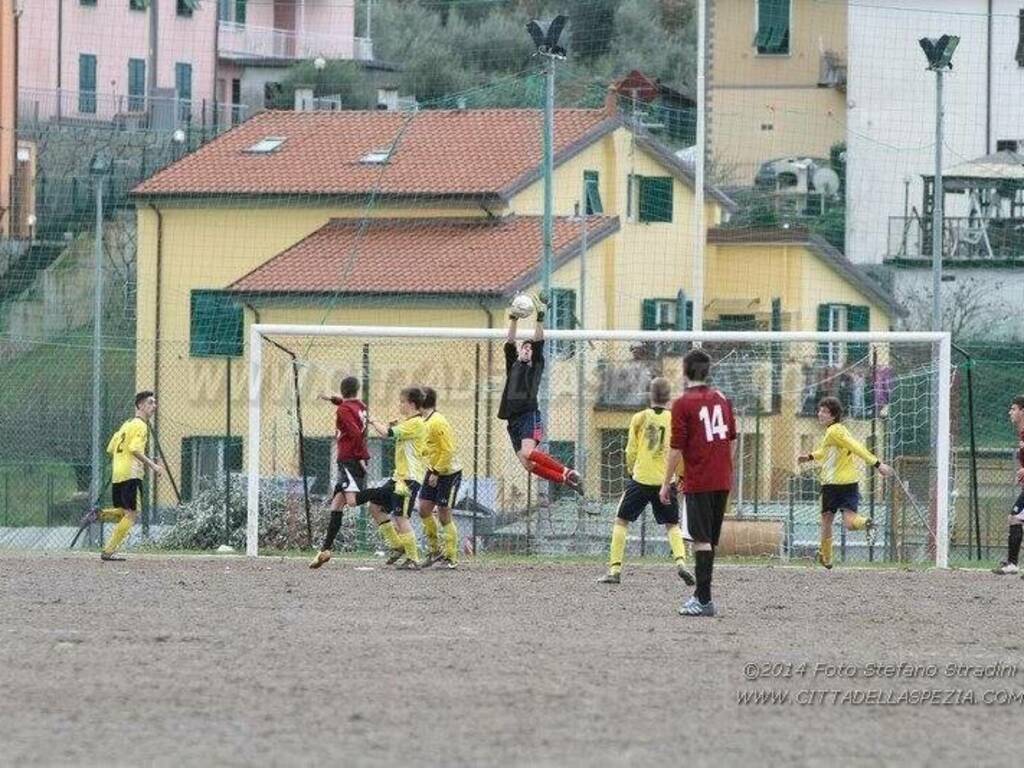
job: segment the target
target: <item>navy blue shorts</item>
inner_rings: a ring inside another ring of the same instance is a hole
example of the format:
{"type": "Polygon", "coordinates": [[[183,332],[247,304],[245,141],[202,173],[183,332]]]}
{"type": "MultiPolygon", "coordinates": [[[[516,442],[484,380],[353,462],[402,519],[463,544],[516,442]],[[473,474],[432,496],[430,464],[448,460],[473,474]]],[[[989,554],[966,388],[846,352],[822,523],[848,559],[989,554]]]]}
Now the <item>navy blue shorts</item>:
{"type": "Polygon", "coordinates": [[[660,485],[646,485],[630,479],[622,496],[615,516],[629,522],[635,522],[650,504],[656,521],[660,525],[677,525],[679,521],[679,510],[677,498],[677,492],[674,486],[671,487],[670,503],[666,506],[660,502],[660,485]]]}
{"type": "Polygon", "coordinates": [[[859,503],[859,484],[854,482],[849,484],[827,484],[821,486],[821,513],[834,513],[842,510],[857,511],[859,503]]]}
{"type": "Polygon", "coordinates": [[[462,479],[462,474],[461,470],[450,474],[442,475],[428,471],[425,480],[419,491],[419,498],[435,504],[440,508],[449,509],[453,507],[457,499],[462,479]],[[435,486],[430,485],[431,476],[437,476],[437,482],[435,486]]]}
{"type": "Polygon", "coordinates": [[[408,493],[402,494],[396,492],[396,483],[395,479],[390,479],[380,486],[359,491],[356,495],[357,506],[368,502],[395,516],[408,517],[415,506],[417,497],[420,487],[419,483],[411,480],[405,481],[408,493]]]}
{"type": "Polygon", "coordinates": [[[530,411],[516,416],[510,417],[507,423],[507,429],[515,451],[519,452],[523,439],[530,439],[539,445],[543,440],[543,427],[540,411],[530,411]]]}
{"type": "Polygon", "coordinates": [[[114,507],[122,510],[133,511],[138,511],[138,498],[142,488],[142,479],[128,479],[130,480],[112,483],[111,488],[112,503],[114,507]]]}

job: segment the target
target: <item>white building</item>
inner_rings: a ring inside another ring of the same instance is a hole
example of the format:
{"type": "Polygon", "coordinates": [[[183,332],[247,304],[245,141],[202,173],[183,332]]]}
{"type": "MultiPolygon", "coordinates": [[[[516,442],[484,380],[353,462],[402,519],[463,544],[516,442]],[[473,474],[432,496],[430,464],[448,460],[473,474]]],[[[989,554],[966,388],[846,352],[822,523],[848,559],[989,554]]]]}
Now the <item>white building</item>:
{"type": "MultiPolygon", "coordinates": [[[[859,264],[893,264],[896,290],[912,301],[931,291],[927,262],[914,264],[913,260],[930,258],[929,213],[925,209],[923,176],[934,173],[935,105],[935,74],[926,70],[927,62],[917,40],[947,34],[961,37],[953,58],[953,69],[944,76],[944,170],[1001,150],[1024,151],[1024,10],[1019,0],[902,0],[898,5],[887,0],[858,0],[848,5],[849,65],[847,131],[847,257],[859,264]]],[[[1024,267],[1024,247],[989,259],[992,269],[978,269],[977,253],[967,271],[955,243],[976,224],[969,220],[969,195],[946,194],[946,272],[951,281],[943,286],[950,296],[965,293],[965,285],[952,285],[958,279],[990,286],[981,294],[1017,305],[1024,299],[1024,273],[1004,269],[1017,258],[1024,267]]],[[[1024,324],[999,328],[998,335],[1024,336],[1024,324]]]]}

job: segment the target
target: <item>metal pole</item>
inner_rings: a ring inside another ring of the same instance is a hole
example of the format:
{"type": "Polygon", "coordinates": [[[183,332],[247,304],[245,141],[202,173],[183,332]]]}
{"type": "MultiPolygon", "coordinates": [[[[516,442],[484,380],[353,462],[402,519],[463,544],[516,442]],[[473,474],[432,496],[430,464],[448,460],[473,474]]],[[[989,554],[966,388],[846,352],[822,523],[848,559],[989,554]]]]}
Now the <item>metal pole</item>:
{"type": "Polygon", "coordinates": [[[760,478],[761,470],[760,466],[761,458],[761,453],[760,449],[762,433],[761,432],[761,412],[760,403],[756,405],[755,418],[755,434],[754,457],[754,489],[753,512],[756,517],[759,511],[760,489],[760,478]]]}
{"type": "MultiPolygon", "coordinates": [[[[547,298],[551,298],[551,276],[553,256],[553,229],[554,225],[553,176],[554,114],[554,85],[555,65],[553,57],[547,57],[545,73],[546,81],[546,91],[543,127],[543,159],[542,164],[543,186],[543,249],[541,269],[541,287],[547,298]]],[[[550,419],[550,374],[543,377],[541,387],[541,409],[550,419]]],[[[552,328],[552,312],[548,312],[545,323],[546,328],[552,328]]]]}
{"type": "Polygon", "coordinates": [[[96,207],[95,216],[94,249],[94,323],[92,373],[93,377],[92,400],[92,422],[90,498],[97,499],[100,492],[100,423],[102,318],[103,242],[103,175],[96,175],[94,179],[96,207]]]}
{"type": "Polygon", "coordinates": [[[692,331],[703,331],[704,298],[704,247],[705,243],[704,202],[704,187],[706,151],[705,122],[705,96],[706,0],[699,0],[697,4],[697,27],[698,31],[696,93],[697,106],[694,198],[693,265],[693,302],[692,331]]]}
{"type": "MultiPolygon", "coordinates": [[[[586,414],[584,403],[585,381],[585,358],[586,342],[577,342],[575,347],[577,366],[577,396],[576,411],[577,417],[576,468],[582,477],[587,477],[586,414]]],[[[588,219],[586,207],[586,182],[584,181],[581,233],[580,270],[579,276],[578,325],[581,329],[585,327],[586,305],[588,230],[588,219]]],[[[582,500],[579,507],[582,508],[582,500]]]]}
{"type": "Polygon", "coordinates": [[[933,280],[932,315],[932,330],[937,332],[942,330],[942,302],[941,298],[942,258],[944,227],[944,195],[942,173],[943,131],[943,71],[936,68],[936,115],[935,138],[935,162],[933,192],[932,231],[932,276],[933,280]]]}
{"type": "Polygon", "coordinates": [[[973,360],[969,358],[967,365],[968,420],[969,426],[971,461],[971,502],[973,510],[975,529],[977,535],[976,542],[976,551],[977,559],[981,561],[981,536],[979,502],[978,483],[976,439],[974,417],[973,390],[973,360]]]}
{"type": "MultiPolygon", "coordinates": [[[[877,348],[872,346],[870,375],[872,398],[871,406],[872,412],[870,442],[870,450],[878,455],[877,443],[877,409],[875,405],[874,383],[877,375],[877,348]]],[[[875,516],[875,472],[869,472],[869,519],[874,520],[875,516]]],[[[868,548],[868,561],[873,563],[873,546],[868,548]]]]}
{"type": "Polygon", "coordinates": [[[474,402],[473,459],[473,485],[472,498],[473,502],[472,523],[472,553],[476,555],[477,519],[479,504],[479,478],[480,428],[481,372],[481,349],[479,341],[475,345],[474,384],[474,402]]]}
{"type": "Polygon", "coordinates": [[[228,463],[228,459],[231,441],[231,399],[232,395],[231,374],[231,357],[226,357],[226,398],[225,409],[226,437],[222,452],[224,467],[224,544],[229,546],[231,529],[230,520],[230,467],[228,463]]]}

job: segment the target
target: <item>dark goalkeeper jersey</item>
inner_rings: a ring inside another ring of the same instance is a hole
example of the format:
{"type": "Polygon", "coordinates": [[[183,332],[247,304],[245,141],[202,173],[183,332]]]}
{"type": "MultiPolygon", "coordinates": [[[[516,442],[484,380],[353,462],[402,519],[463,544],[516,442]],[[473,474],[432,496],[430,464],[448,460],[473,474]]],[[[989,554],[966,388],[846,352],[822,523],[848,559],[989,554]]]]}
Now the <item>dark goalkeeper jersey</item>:
{"type": "Polygon", "coordinates": [[[530,364],[524,363],[518,359],[516,343],[505,342],[504,348],[506,367],[506,379],[498,413],[498,419],[508,420],[523,414],[539,410],[537,397],[544,370],[545,362],[543,354],[544,341],[531,341],[533,348],[533,356],[530,364]]]}

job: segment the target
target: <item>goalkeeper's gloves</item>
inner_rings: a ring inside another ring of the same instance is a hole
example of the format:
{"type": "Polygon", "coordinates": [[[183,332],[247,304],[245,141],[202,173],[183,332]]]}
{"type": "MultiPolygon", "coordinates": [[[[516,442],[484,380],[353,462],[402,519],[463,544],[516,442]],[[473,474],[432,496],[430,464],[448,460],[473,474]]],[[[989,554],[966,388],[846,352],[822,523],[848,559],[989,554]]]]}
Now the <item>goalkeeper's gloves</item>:
{"type": "Polygon", "coordinates": [[[536,312],[536,319],[538,323],[543,323],[548,305],[549,302],[547,293],[544,290],[531,295],[534,303],[536,312]]]}

